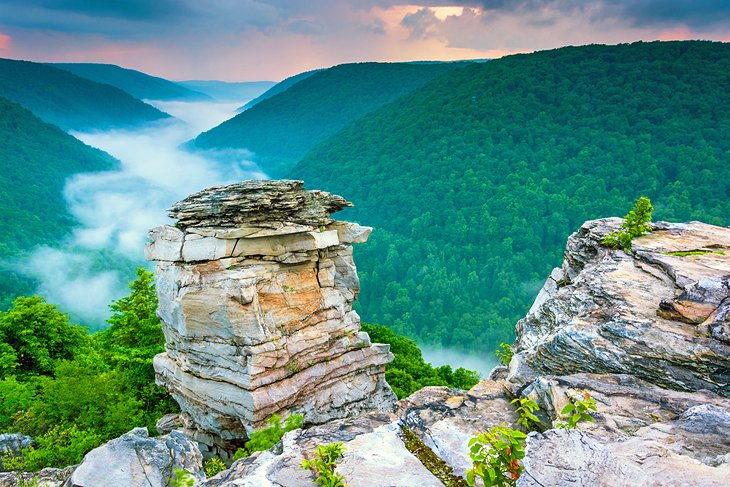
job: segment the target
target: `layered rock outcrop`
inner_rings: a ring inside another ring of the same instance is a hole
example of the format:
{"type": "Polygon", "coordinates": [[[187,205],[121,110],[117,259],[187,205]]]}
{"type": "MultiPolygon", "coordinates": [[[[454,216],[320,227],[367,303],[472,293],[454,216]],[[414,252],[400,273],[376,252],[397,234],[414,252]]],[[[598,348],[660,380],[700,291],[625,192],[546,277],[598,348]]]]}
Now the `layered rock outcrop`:
{"type": "Polygon", "coordinates": [[[730,395],[730,260],[730,229],[696,222],[681,224],[659,222],[653,225],[652,232],[634,241],[632,253],[609,249],[600,244],[602,237],[620,227],[621,219],[604,219],[587,222],[569,238],[562,267],[553,271],[528,314],[517,326],[516,354],[511,364],[511,377],[521,382],[539,374],[567,374],[581,372],[631,374],[663,387],[685,391],[710,390],[726,396],[730,395]]]}
{"type": "Polygon", "coordinates": [[[351,306],[360,289],[350,244],[365,242],[372,229],[331,219],[330,214],[351,204],[342,198],[320,191],[304,191],[301,181],[252,181],[204,190],[175,204],[169,213],[178,223],[152,229],[146,253],[148,259],[157,261],[158,314],[163,324],[167,352],[156,357],[154,363],[158,383],[168,389],[181,406],[185,431],[198,441],[206,454],[230,452],[274,414],[303,413],[308,424],[316,424],[373,410],[391,410],[396,398],[383,378],[385,364],[392,360],[388,345],[372,344],[367,334],[360,331],[360,319],[351,306]]]}

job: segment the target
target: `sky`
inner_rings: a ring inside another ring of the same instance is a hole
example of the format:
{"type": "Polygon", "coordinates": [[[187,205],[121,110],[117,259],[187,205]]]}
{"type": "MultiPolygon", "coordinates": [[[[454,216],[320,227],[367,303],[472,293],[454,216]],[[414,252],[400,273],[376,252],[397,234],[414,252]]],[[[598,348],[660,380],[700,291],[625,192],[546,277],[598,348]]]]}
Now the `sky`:
{"type": "Polygon", "coordinates": [[[705,39],[730,41],[730,0],[412,0],[286,0],[0,0],[0,57],[38,61],[112,63],[175,80],[194,79],[218,79],[230,81],[279,80],[303,71],[349,62],[478,59],[500,57],[507,54],[594,43],[611,44],[641,40],[705,39]]]}

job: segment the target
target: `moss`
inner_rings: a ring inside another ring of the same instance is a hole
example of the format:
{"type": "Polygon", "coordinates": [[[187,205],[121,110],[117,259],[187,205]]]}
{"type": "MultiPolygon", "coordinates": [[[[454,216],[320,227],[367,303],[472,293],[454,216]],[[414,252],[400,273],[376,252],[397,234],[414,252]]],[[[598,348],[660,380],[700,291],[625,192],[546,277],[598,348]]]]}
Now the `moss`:
{"type": "Polygon", "coordinates": [[[682,251],[664,252],[665,255],[669,255],[674,256],[681,257],[697,255],[704,255],[712,253],[713,254],[725,255],[726,254],[722,251],[698,250],[694,250],[690,251],[682,251]]]}
{"type": "Polygon", "coordinates": [[[449,466],[419,439],[417,435],[407,428],[402,428],[402,439],[407,449],[418,458],[421,463],[447,487],[468,487],[466,480],[459,476],[453,474],[453,469],[449,466]]]}

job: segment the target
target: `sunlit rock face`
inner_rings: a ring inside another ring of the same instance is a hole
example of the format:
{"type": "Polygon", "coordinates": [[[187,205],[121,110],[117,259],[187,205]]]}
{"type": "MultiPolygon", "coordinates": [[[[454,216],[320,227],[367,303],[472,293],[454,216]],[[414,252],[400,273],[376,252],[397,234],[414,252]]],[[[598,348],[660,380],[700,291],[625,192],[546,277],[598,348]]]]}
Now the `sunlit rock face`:
{"type": "Polygon", "coordinates": [[[392,360],[388,345],[372,344],[367,334],[360,331],[360,318],[351,306],[359,291],[359,282],[350,244],[366,242],[371,228],[331,219],[330,214],[352,204],[340,197],[323,192],[303,190],[301,181],[253,181],[203,190],[175,204],[169,213],[179,223],[151,229],[146,258],[157,261],[158,314],[163,324],[167,352],[156,356],[154,363],[158,383],[167,389],[180,404],[186,431],[200,443],[204,453],[231,451],[273,414],[303,413],[308,424],[318,424],[372,410],[392,410],[396,398],[384,379],[384,365],[392,360]]]}
{"type": "Polygon", "coordinates": [[[630,374],[666,388],[688,391],[709,390],[730,397],[730,228],[713,226],[698,222],[653,224],[652,232],[634,241],[632,251],[611,250],[600,244],[602,237],[621,226],[621,219],[603,219],[587,222],[568,239],[563,267],[553,271],[526,317],[518,323],[510,376],[513,381],[524,382],[539,374],[563,375],[579,372],[630,374]]]}

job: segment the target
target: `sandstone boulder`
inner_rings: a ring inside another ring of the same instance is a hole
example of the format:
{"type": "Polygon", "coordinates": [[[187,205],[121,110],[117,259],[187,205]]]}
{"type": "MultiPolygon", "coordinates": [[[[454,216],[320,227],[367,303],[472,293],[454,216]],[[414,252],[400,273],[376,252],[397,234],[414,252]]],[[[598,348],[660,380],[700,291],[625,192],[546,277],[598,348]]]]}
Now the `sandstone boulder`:
{"type": "Polygon", "coordinates": [[[187,439],[182,433],[174,431],[168,435],[157,438],[150,438],[146,428],[136,428],[130,432],[103,445],[89,452],[67,481],[64,487],[108,487],[131,486],[167,487],[176,469],[186,470],[198,480],[205,480],[205,475],[202,469],[202,456],[196,444],[187,439]]]}

